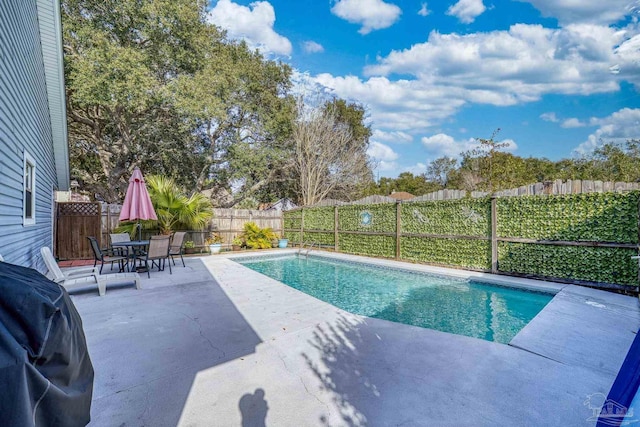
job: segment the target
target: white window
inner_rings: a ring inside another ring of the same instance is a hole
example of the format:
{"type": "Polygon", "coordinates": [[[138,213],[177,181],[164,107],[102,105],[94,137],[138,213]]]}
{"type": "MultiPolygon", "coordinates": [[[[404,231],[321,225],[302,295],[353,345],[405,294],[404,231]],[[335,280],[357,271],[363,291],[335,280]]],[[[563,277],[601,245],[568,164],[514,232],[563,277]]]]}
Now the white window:
{"type": "Polygon", "coordinates": [[[34,159],[26,152],[24,154],[24,178],[23,183],[24,187],[23,206],[23,224],[28,225],[35,224],[36,220],[35,202],[36,180],[36,164],[34,159]]]}

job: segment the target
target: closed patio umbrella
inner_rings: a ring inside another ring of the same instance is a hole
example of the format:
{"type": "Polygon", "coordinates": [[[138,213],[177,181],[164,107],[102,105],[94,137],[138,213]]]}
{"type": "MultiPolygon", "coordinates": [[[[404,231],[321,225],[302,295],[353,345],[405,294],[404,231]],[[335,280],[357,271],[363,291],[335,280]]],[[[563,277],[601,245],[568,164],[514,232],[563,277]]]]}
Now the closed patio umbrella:
{"type": "Polygon", "coordinates": [[[141,229],[139,220],[157,220],[157,216],[154,209],[144,181],[143,175],[139,169],[136,167],[130,179],[123,206],[119,218],[120,221],[131,221],[138,220],[138,229],[139,233],[138,239],[141,240],[141,229]]]}

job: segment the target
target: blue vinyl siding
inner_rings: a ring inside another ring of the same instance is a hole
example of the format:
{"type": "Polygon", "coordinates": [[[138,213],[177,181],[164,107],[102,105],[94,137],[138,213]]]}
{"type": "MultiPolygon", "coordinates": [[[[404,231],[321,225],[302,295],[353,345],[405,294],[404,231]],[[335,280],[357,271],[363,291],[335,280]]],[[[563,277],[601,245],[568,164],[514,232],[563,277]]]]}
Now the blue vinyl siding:
{"type": "Polygon", "coordinates": [[[51,122],[36,0],[6,1],[0,10],[0,252],[7,261],[43,271],[44,267],[39,253],[41,246],[52,246],[53,190],[57,188],[57,180],[51,122]],[[35,207],[36,221],[34,225],[23,226],[23,164],[25,150],[36,162],[36,200],[35,207]]]}

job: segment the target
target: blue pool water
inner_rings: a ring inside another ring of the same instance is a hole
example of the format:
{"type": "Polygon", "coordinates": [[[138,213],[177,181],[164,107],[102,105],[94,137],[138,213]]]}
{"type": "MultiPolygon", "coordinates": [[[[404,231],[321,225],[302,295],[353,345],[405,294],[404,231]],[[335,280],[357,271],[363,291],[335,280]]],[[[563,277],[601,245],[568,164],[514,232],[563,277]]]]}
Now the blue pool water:
{"type": "Polygon", "coordinates": [[[503,343],[508,343],[552,299],[553,295],[491,285],[472,281],[367,265],[313,257],[288,256],[275,258],[255,258],[237,261],[247,267],[351,313],[503,343]]]}

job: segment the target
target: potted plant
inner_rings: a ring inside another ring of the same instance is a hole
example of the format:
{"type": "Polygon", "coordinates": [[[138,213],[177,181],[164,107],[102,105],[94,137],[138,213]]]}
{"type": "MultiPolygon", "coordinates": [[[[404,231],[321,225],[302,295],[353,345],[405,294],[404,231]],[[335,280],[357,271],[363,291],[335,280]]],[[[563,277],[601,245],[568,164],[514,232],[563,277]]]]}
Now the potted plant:
{"type": "Polygon", "coordinates": [[[205,244],[209,246],[210,252],[211,254],[218,253],[220,252],[222,247],[223,239],[218,233],[214,232],[212,232],[209,237],[205,240],[205,244]]]}
{"type": "Polygon", "coordinates": [[[232,241],[232,250],[235,251],[239,251],[243,245],[244,243],[243,239],[241,237],[237,236],[232,241]]]}
{"type": "Polygon", "coordinates": [[[191,254],[195,253],[195,243],[192,241],[189,240],[184,242],[184,246],[183,246],[185,254],[191,254]]]}

